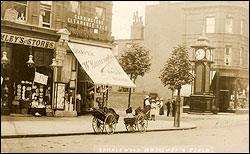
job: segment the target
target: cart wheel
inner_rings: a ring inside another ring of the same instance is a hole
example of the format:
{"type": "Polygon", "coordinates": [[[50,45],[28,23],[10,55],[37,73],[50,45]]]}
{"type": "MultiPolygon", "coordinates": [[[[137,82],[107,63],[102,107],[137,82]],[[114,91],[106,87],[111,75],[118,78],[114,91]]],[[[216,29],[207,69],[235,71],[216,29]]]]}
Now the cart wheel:
{"type": "Polygon", "coordinates": [[[148,124],[148,120],[146,119],[146,115],[142,113],[139,113],[137,116],[137,127],[140,133],[141,132],[145,132],[147,130],[148,124]]]}
{"type": "Polygon", "coordinates": [[[128,132],[135,132],[136,128],[136,124],[125,124],[125,126],[128,132]]]}
{"type": "Polygon", "coordinates": [[[107,113],[104,124],[105,129],[108,135],[109,134],[113,134],[116,128],[116,120],[115,116],[111,113],[107,113]]]}
{"type": "Polygon", "coordinates": [[[104,129],[104,125],[103,121],[102,121],[95,117],[93,117],[92,124],[93,129],[95,133],[100,134],[102,133],[104,129]]]}

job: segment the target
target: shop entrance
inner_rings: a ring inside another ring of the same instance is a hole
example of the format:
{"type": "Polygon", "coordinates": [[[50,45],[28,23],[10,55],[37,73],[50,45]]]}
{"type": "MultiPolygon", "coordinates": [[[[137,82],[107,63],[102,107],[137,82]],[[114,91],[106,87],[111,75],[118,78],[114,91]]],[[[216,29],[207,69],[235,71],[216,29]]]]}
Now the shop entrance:
{"type": "Polygon", "coordinates": [[[47,104],[51,106],[52,86],[52,76],[53,72],[49,67],[49,63],[51,63],[51,54],[47,54],[47,52],[43,49],[33,48],[31,53],[31,47],[27,46],[19,45],[13,45],[12,50],[10,68],[10,86],[9,93],[10,97],[9,98],[11,113],[24,114],[34,114],[37,112],[42,115],[46,115],[45,110],[47,104]],[[47,82],[45,83],[34,82],[35,72],[39,73],[39,74],[47,77],[47,82]],[[28,61],[30,53],[33,55],[34,67],[28,67],[26,62],[28,61]]]}
{"type": "Polygon", "coordinates": [[[219,97],[220,98],[219,101],[219,111],[222,112],[226,112],[229,106],[229,90],[220,90],[219,97]]]}

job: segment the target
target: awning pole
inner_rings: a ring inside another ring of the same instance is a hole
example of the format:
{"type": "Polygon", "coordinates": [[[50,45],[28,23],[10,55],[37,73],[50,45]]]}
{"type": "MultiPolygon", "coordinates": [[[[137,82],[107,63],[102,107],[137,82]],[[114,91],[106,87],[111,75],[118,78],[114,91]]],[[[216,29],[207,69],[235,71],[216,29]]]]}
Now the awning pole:
{"type": "Polygon", "coordinates": [[[94,99],[93,104],[94,102],[94,107],[96,107],[96,84],[94,84],[94,99]]]}

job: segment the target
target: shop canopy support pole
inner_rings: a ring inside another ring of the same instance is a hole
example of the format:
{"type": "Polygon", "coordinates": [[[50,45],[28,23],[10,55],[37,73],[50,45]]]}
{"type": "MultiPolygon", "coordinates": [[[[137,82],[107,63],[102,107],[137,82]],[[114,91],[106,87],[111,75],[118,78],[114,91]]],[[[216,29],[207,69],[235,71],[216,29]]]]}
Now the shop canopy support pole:
{"type": "Polygon", "coordinates": [[[131,88],[129,88],[129,92],[128,105],[128,109],[130,106],[131,94],[131,88]]]}

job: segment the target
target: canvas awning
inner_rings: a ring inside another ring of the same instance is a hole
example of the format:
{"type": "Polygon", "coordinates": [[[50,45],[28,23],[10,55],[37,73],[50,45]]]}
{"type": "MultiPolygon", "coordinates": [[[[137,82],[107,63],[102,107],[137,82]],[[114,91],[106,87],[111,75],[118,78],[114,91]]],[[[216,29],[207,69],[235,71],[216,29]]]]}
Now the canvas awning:
{"type": "Polygon", "coordinates": [[[68,44],[73,53],[83,68],[95,84],[108,85],[120,86],[125,87],[130,87],[132,88],[136,87],[135,85],[124,71],[116,59],[113,55],[111,50],[107,48],[92,46],[81,44],[76,43],[68,42],[68,44]]]}

